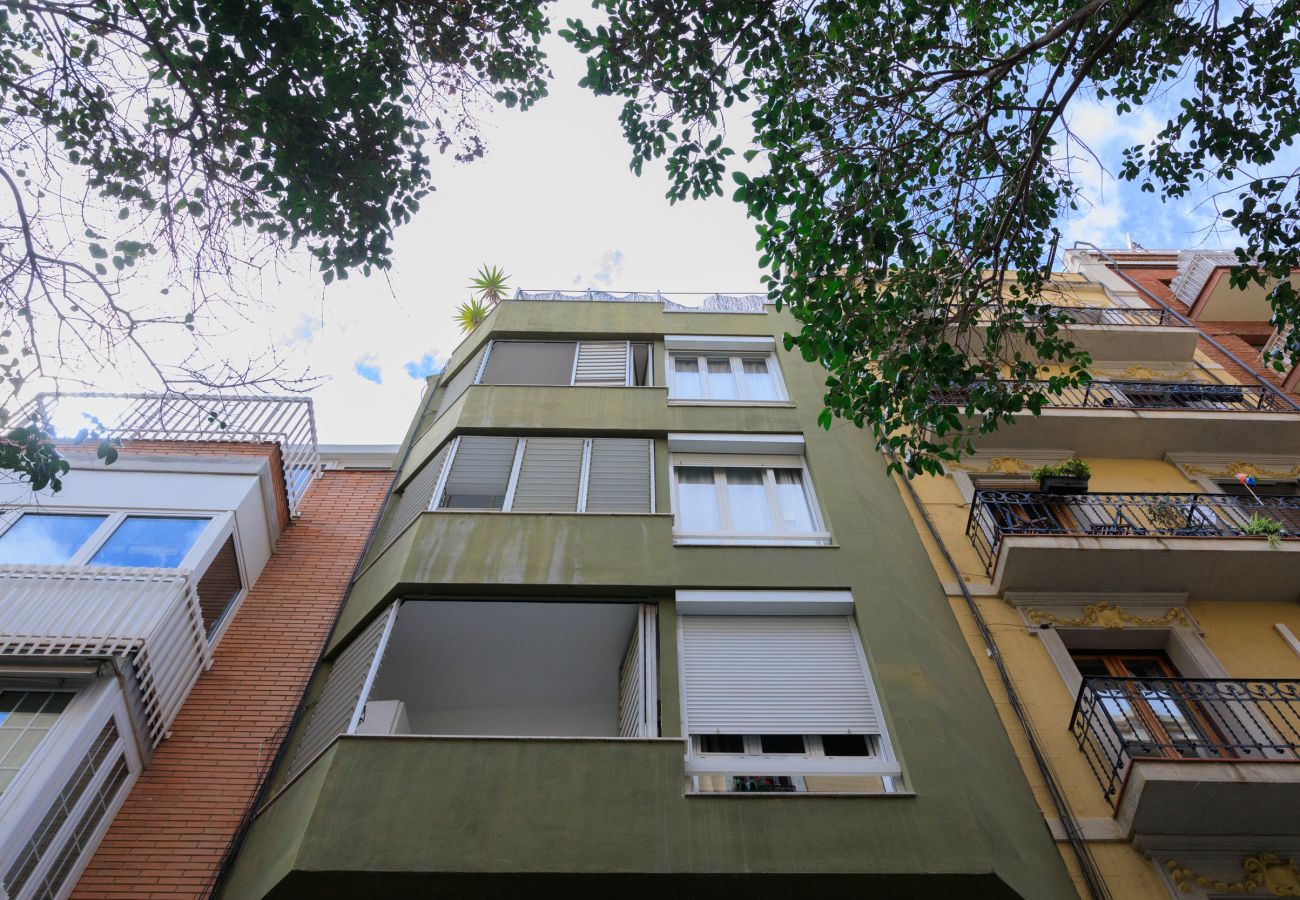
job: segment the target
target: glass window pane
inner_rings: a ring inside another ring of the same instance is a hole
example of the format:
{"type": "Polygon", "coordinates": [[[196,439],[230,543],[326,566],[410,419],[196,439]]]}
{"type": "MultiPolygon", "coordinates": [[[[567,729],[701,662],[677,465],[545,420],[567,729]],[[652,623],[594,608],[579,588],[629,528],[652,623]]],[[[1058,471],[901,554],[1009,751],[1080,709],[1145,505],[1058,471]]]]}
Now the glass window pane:
{"type": "Polygon", "coordinates": [[[179,565],[210,520],[206,518],[187,518],[128,516],[93,557],[90,563],[98,565],[170,568],[179,565]]]}
{"type": "Polygon", "coordinates": [[[714,483],[714,472],[713,468],[684,466],[676,468],[678,487],[678,526],[681,530],[691,532],[717,531],[721,530],[721,523],[716,489],[714,483]]]}
{"type": "Polygon", "coordinates": [[[0,793],[4,790],[22,767],[34,754],[37,748],[73,696],[71,692],[31,691],[10,690],[0,692],[0,780],[0,793]]]}
{"type": "Polygon", "coordinates": [[[762,357],[742,359],[742,366],[747,399],[752,400],[778,400],[774,382],[769,371],[767,359],[762,357]]]}
{"type": "Polygon", "coordinates": [[[732,519],[732,530],[739,532],[769,532],[773,528],[763,476],[764,470],[757,468],[727,468],[725,472],[732,519]]]}
{"type": "Polygon", "coordinates": [[[774,474],[780,503],[783,526],[787,532],[813,532],[814,528],[811,508],[805,489],[801,469],[775,469],[774,474]]]}
{"type": "Polygon", "coordinates": [[[741,754],[745,752],[743,735],[733,735],[708,734],[699,736],[701,753],[741,754]]]}
{"type": "Polygon", "coordinates": [[[107,517],[100,515],[70,515],[35,513],[26,513],[0,537],[0,563],[56,564],[68,562],[107,517]]]}
{"type": "Polygon", "coordinates": [[[802,754],[806,753],[803,736],[797,735],[783,735],[760,735],[761,752],[765,754],[802,754]]]}
{"type": "Polygon", "coordinates": [[[824,756],[830,757],[853,756],[869,756],[871,752],[867,737],[860,734],[821,735],[824,756]]]}
{"type": "Polygon", "coordinates": [[[731,359],[726,357],[707,359],[707,368],[708,398],[714,400],[737,399],[736,385],[731,370],[731,359]]]}
{"type": "Polygon", "coordinates": [[[701,394],[699,378],[699,367],[697,358],[684,356],[673,356],[673,367],[672,390],[674,397],[688,399],[701,399],[701,394]]]}

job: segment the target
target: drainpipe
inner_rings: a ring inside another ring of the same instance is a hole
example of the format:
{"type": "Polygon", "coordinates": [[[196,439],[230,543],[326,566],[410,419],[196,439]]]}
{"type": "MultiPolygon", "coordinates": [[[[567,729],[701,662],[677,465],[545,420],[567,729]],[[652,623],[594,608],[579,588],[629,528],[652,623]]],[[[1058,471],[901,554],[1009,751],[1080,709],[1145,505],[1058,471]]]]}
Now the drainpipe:
{"type": "Polygon", "coordinates": [[[264,771],[216,870],[203,890],[196,896],[206,896],[210,900],[215,900],[233,868],[234,861],[255,819],[255,812],[264,802],[272,773],[276,771],[282,762],[291,737],[300,726],[304,716],[303,704],[309,687],[319,674],[323,660],[323,654],[347,604],[353,586],[370,551],[379,527],[393,500],[392,490],[401,474],[416,441],[418,425],[428,413],[434,396],[437,392],[435,386],[427,391],[401,457],[398,462],[384,502],[371,527],[335,613],[334,618],[318,649],[317,658],[312,671],[303,685],[299,705],[283,734],[272,758],[264,771]]]}
{"type": "MultiPolygon", "coordinates": [[[[1046,786],[1092,900],[1111,900],[1111,895],[1083,838],[1072,810],[1046,755],[1041,746],[1041,741],[1028,716],[994,636],[936,526],[909,479],[904,475],[894,479],[901,482],[960,588],[966,605],[976,624],[989,656],[993,660],[1010,705],[1027,738],[1037,768],[1046,786]]],[[[893,462],[899,461],[891,449],[884,453],[893,462]]]]}
{"type": "Polygon", "coordinates": [[[1294,411],[1300,411],[1300,408],[1289,396],[1263,377],[1233,353],[1177,310],[1173,308],[1144,286],[1127,275],[1123,270],[1120,262],[1106,251],[1087,241],[1075,241],[1072,249],[1086,248],[1094,252],[1113,266],[1117,275],[1137,290],[1153,301],[1179,323],[1196,329],[1199,335],[1244,370],[1250,373],[1253,378],[1277,399],[1294,411]]]}

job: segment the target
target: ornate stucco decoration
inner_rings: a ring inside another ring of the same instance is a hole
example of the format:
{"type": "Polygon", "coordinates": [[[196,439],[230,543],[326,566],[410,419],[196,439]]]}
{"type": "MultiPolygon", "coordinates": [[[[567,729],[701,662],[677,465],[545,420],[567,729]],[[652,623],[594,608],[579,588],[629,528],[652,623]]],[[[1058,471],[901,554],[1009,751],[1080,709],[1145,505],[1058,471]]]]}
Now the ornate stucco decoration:
{"type": "Polygon", "coordinates": [[[1181,892],[1187,893],[1197,886],[1208,888],[1217,892],[1236,893],[1256,892],[1262,889],[1277,897],[1300,897],[1300,872],[1294,859],[1284,860],[1274,853],[1261,853],[1241,861],[1246,874],[1246,878],[1231,882],[1211,878],[1200,874],[1173,859],[1167,860],[1166,867],[1172,880],[1181,892]]]}
{"type": "Polygon", "coordinates": [[[1058,626],[1071,627],[1087,627],[1120,628],[1128,626],[1151,627],[1161,627],[1175,624],[1189,626],[1190,622],[1181,607],[1171,607],[1160,617],[1143,617],[1130,614],[1121,607],[1103,602],[1085,606],[1080,616],[1073,618],[1063,618],[1053,613],[1032,607],[1025,610],[1025,615],[1036,625],[1048,623],[1058,626]]]}
{"type": "Polygon", "coordinates": [[[1146,365],[1134,364],[1122,370],[1098,368],[1093,370],[1094,377],[1120,381],[1160,381],[1193,382],[1202,380],[1195,370],[1188,368],[1177,370],[1170,368],[1158,370],[1146,365]]]}
{"type": "Polygon", "coordinates": [[[1198,465],[1184,465],[1185,470],[1190,474],[1217,477],[1232,477],[1238,474],[1247,474],[1257,478],[1274,479],[1283,479],[1300,478],[1300,465],[1293,466],[1289,469],[1273,469],[1243,460],[1238,460],[1218,467],[1198,465]]]}

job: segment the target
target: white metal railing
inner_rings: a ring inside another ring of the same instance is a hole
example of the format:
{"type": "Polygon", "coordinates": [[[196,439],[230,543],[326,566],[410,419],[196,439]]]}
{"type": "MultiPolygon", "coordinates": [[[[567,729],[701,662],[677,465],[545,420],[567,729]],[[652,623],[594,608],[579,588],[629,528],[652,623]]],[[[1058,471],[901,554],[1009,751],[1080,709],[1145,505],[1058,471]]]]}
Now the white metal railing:
{"type": "Polygon", "coordinates": [[[1271,355],[1275,353],[1279,354],[1284,370],[1288,371],[1297,363],[1290,353],[1285,352],[1285,347],[1293,330],[1294,326],[1289,324],[1282,327],[1277,328],[1262,349],[1261,356],[1267,364],[1271,355]]]}
{"type": "Polygon", "coordinates": [[[528,290],[518,289],[512,299],[540,301],[619,302],[636,302],[659,303],[667,310],[678,311],[761,313],[765,311],[766,295],[749,293],[743,294],[702,294],[651,292],[613,292],[594,290],[528,290]]]}
{"type": "Polygon", "coordinates": [[[1189,306],[1193,304],[1215,270],[1220,267],[1237,265],[1238,261],[1235,253],[1231,251],[1185,251],[1179,251],[1177,273],[1170,283],[1171,292],[1182,302],[1189,306]]]}
{"type": "Polygon", "coordinates": [[[307,397],[222,395],[218,394],[78,393],[37,393],[20,411],[15,421],[32,423],[56,437],[70,438],[81,428],[89,428],[102,437],[126,440],[150,440],[275,443],[279,446],[290,515],[298,517],[303,495],[321,470],[313,406],[307,397]]]}
{"type": "Polygon", "coordinates": [[[6,565],[0,569],[0,654],[30,656],[72,656],[95,657],[133,656],[145,716],[154,746],[162,740],[198,676],[211,659],[198,598],[191,574],[173,569],[39,565],[6,565]]]}

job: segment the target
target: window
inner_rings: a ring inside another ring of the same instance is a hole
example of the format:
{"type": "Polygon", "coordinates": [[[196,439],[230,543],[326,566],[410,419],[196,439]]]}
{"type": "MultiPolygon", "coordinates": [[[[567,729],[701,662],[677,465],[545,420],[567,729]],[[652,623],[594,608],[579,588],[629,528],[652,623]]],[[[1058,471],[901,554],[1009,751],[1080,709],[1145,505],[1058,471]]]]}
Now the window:
{"type": "Polygon", "coordinates": [[[97,565],[171,568],[179,565],[209,522],[208,518],[140,516],[129,515],[92,558],[90,564],[97,565]]]}
{"type": "Polygon", "coordinates": [[[73,692],[59,691],[40,691],[0,690],[0,793],[7,788],[27,761],[33,756],[37,748],[53,726],[73,696],[73,692]]]}
{"type": "Polygon", "coordinates": [[[684,730],[690,737],[686,767],[700,791],[868,791],[873,777],[884,791],[893,788],[888,780],[900,774],[884,733],[875,695],[852,617],[837,615],[702,615],[683,612],[679,618],[684,730]]]}
{"type": "Polygon", "coordinates": [[[652,382],[650,344],[643,342],[615,341],[549,341],[493,340],[488,350],[488,356],[478,383],[494,385],[621,386],[649,386],[652,382]]]}
{"type": "Polygon", "coordinates": [[[620,513],[653,513],[653,442],[647,439],[557,437],[534,437],[526,438],[468,435],[455,440],[441,490],[434,489],[438,498],[435,508],[510,511],[620,513]]]}
{"type": "Polygon", "coordinates": [[[677,351],[670,355],[669,378],[669,397],[674,400],[702,400],[718,402],[774,402],[786,399],[778,377],[774,353],[715,353],[688,351],[677,351]]]}
{"type": "Polygon", "coordinates": [[[676,453],[673,463],[676,510],[675,533],[679,542],[827,543],[830,537],[822,530],[802,457],[723,457],[676,453]]]}
{"type": "Polygon", "coordinates": [[[221,620],[230,606],[242,592],[243,586],[233,533],[225,541],[199,580],[196,589],[206,631],[211,637],[215,627],[221,620]]]}
{"type": "Polygon", "coordinates": [[[15,564],[60,564],[70,562],[85,543],[105,521],[108,516],[35,513],[28,512],[22,515],[0,538],[0,563],[15,564]]]}

